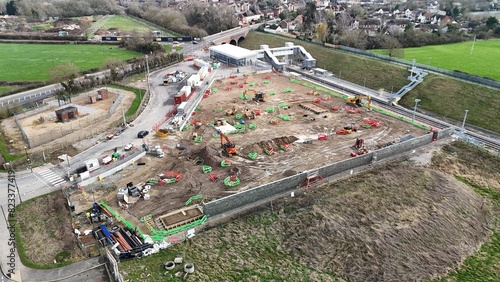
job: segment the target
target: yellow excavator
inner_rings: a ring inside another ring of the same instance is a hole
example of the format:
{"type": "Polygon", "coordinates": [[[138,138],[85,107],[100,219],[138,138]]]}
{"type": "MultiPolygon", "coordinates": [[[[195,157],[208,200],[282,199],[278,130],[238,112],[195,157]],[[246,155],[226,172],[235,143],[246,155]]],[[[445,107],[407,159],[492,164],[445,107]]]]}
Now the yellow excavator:
{"type": "Polygon", "coordinates": [[[363,105],[363,101],[361,100],[366,99],[367,101],[367,107],[370,111],[371,107],[371,98],[370,96],[362,95],[357,95],[354,97],[350,97],[346,98],[346,103],[355,105],[357,107],[362,107],[363,105]]]}
{"type": "Polygon", "coordinates": [[[254,94],[254,95],[258,93],[256,90],[252,89],[245,89],[243,93],[243,94],[245,98],[245,100],[249,100],[250,99],[249,94],[254,94]]]}

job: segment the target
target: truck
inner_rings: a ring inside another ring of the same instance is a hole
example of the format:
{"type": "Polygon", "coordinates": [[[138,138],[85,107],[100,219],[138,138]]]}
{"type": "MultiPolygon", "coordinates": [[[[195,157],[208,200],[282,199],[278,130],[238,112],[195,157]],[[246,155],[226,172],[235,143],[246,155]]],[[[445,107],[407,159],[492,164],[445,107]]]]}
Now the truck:
{"type": "Polygon", "coordinates": [[[185,114],[185,113],[187,106],[187,102],[183,102],[178,106],[177,110],[177,114],[185,114]]]}

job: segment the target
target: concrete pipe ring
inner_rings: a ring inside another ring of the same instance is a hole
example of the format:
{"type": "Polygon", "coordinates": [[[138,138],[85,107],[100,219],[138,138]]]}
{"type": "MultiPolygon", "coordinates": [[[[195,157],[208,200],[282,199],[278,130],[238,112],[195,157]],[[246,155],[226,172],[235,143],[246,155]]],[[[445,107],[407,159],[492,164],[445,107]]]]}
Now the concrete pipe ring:
{"type": "Polygon", "coordinates": [[[189,273],[193,273],[194,271],[194,264],[192,263],[186,263],[184,267],[184,272],[189,273]]]}
{"type": "Polygon", "coordinates": [[[175,268],[175,263],[172,261],[167,261],[169,262],[165,262],[164,265],[165,269],[167,270],[171,270],[175,268]]]}

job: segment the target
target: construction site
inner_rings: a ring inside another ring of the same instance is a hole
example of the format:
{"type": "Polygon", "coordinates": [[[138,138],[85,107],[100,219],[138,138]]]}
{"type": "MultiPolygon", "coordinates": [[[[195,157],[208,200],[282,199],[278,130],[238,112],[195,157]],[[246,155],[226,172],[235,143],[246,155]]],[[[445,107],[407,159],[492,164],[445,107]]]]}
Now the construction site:
{"type": "MultiPolygon", "coordinates": [[[[205,92],[200,102],[187,118],[184,127],[175,133],[165,130],[171,125],[167,121],[145,140],[150,146],[160,147],[166,156],[160,158],[155,155],[144,155],[130,166],[101,181],[105,183],[111,182],[120,189],[103,197],[101,205],[107,212],[119,214],[121,219],[158,239],[174,234],[179,228],[204,219],[202,204],[287,177],[350,158],[357,158],[367,153],[408,139],[425,135],[429,131],[372,110],[369,97],[357,97],[346,99],[341,95],[299,79],[269,72],[249,75],[243,74],[216,78],[205,92]]],[[[88,207],[91,203],[89,197],[82,197],[77,193],[72,196],[72,202],[88,207]]],[[[314,189],[314,181],[303,184],[303,189],[314,189]]]]}

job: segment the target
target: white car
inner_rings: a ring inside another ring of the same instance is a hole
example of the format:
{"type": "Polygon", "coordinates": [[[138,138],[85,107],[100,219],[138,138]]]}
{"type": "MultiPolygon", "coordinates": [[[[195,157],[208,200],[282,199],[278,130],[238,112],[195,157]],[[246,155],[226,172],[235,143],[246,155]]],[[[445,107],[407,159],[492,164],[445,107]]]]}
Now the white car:
{"type": "Polygon", "coordinates": [[[125,151],[129,151],[134,147],[132,143],[130,143],[126,145],[125,144],[124,149],[125,151]]]}

